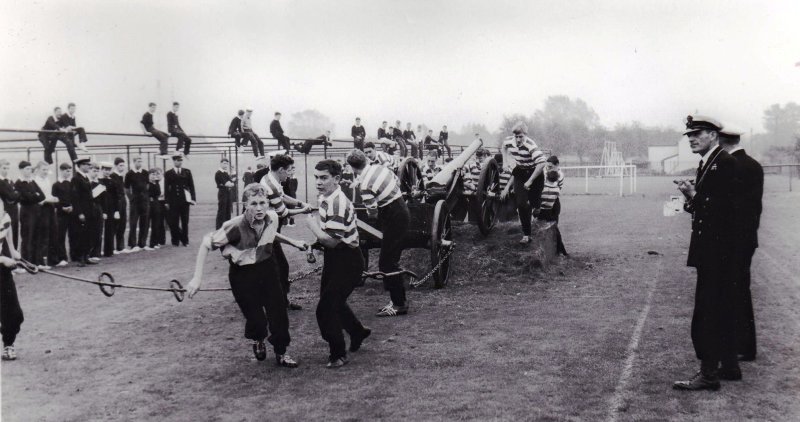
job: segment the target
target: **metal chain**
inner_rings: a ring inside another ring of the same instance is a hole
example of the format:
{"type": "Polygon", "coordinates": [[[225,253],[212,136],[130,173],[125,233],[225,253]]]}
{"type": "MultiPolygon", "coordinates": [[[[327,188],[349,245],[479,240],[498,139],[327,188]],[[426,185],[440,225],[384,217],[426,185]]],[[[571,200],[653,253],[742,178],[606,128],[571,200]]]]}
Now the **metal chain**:
{"type": "Polygon", "coordinates": [[[416,280],[409,283],[412,287],[416,288],[422,285],[428,281],[433,275],[450,256],[454,252],[455,248],[455,243],[453,243],[447,252],[428,273],[421,279],[416,280]]]}
{"type": "Polygon", "coordinates": [[[322,270],[323,266],[322,265],[318,265],[317,267],[312,268],[312,269],[305,272],[299,274],[294,277],[293,277],[288,280],[289,284],[291,284],[302,279],[318,272],[322,270]]]}

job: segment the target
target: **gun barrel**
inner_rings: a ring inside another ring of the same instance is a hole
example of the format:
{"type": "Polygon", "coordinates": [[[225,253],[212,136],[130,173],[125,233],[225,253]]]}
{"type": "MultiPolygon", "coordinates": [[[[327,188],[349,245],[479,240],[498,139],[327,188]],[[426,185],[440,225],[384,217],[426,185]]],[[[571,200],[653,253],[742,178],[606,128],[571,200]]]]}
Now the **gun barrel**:
{"type": "Polygon", "coordinates": [[[431,179],[428,183],[428,185],[434,185],[445,186],[450,183],[454,172],[464,166],[472,155],[483,145],[482,139],[476,139],[460,154],[451,161],[443,166],[442,170],[431,179]]]}

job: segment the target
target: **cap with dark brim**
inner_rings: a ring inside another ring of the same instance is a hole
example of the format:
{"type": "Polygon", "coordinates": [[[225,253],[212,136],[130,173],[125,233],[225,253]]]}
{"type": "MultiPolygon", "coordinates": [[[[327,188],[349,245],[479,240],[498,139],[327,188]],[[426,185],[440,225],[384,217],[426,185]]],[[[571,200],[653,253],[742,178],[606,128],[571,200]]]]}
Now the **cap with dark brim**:
{"type": "Polygon", "coordinates": [[[696,116],[688,115],[685,121],[686,129],[684,135],[704,130],[711,130],[718,131],[722,130],[724,126],[720,122],[715,119],[709,117],[703,116],[696,116]]]}
{"type": "Polygon", "coordinates": [[[75,165],[78,165],[87,164],[91,162],[91,159],[87,157],[88,158],[79,158],[75,160],[74,161],[75,165]]]}
{"type": "Polygon", "coordinates": [[[183,160],[184,158],[185,157],[181,154],[175,154],[170,157],[174,160],[183,160]]]}

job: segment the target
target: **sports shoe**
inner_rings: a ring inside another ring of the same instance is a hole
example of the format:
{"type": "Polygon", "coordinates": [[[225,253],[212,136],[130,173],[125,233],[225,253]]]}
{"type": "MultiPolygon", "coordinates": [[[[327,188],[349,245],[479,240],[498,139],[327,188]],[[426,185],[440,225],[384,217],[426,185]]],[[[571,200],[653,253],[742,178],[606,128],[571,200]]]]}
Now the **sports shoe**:
{"type": "Polygon", "coordinates": [[[89,257],[88,260],[89,262],[94,263],[98,263],[102,260],[100,258],[96,257],[89,257]]]}
{"type": "Polygon", "coordinates": [[[160,249],[160,245],[154,245],[153,248],[156,249],[160,249]]]}
{"type": "Polygon", "coordinates": [[[67,264],[69,263],[65,260],[61,260],[60,262],[56,264],[57,267],[61,267],[69,265],[67,264]]]}
{"type": "Polygon", "coordinates": [[[348,359],[345,357],[341,357],[331,361],[329,361],[326,367],[329,369],[335,369],[340,368],[344,366],[348,363],[348,359]]]}
{"type": "Polygon", "coordinates": [[[282,354],[284,355],[277,355],[275,356],[276,362],[277,365],[289,368],[296,368],[300,365],[299,364],[287,354],[282,354]]]}
{"type": "Polygon", "coordinates": [[[142,249],[141,248],[137,246],[134,247],[129,251],[133,253],[138,252],[142,249]]]}
{"type": "Polygon", "coordinates": [[[378,312],[375,316],[384,317],[389,317],[393,316],[406,315],[408,312],[408,306],[395,306],[394,305],[385,307],[378,312]]]}
{"type": "Polygon", "coordinates": [[[11,271],[13,272],[11,273],[16,274],[23,274],[28,272],[24,269],[22,268],[18,268],[11,271]]]}
{"type": "Polygon", "coordinates": [[[518,243],[521,244],[528,244],[532,241],[531,240],[530,236],[523,236],[518,243]]]}
{"type": "Polygon", "coordinates": [[[16,360],[17,356],[14,345],[12,344],[13,345],[5,346],[3,349],[2,356],[2,360],[16,360]]]}
{"type": "Polygon", "coordinates": [[[81,151],[86,152],[88,152],[88,149],[86,147],[84,142],[79,142],[78,147],[81,151]]]}
{"type": "Polygon", "coordinates": [[[154,248],[147,246],[143,248],[143,250],[148,251],[153,251],[154,249],[154,248]]]}
{"type": "Polygon", "coordinates": [[[123,254],[127,254],[132,252],[130,248],[126,248],[119,251],[119,252],[123,254]]]}
{"type": "Polygon", "coordinates": [[[351,343],[349,349],[350,352],[355,352],[359,350],[362,344],[364,339],[368,338],[371,334],[371,329],[365,328],[360,336],[351,337],[351,343]]]}
{"type": "Polygon", "coordinates": [[[36,267],[40,270],[48,270],[52,269],[52,267],[45,265],[39,265],[36,267]]]}
{"type": "Polygon", "coordinates": [[[252,347],[255,357],[258,361],[262,361],[266,359],[266,348],[265,344],[263,340],[253,341],[252,347]]]}

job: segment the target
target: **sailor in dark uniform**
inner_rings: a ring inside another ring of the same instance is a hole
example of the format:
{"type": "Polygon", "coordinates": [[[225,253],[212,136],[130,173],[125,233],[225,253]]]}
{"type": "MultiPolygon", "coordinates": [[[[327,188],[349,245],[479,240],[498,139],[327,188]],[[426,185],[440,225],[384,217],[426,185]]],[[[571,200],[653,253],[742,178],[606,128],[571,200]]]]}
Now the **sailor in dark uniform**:
{"type": "Polygon", "coordinates": [[[720,131],[720,146],[736,159],[736,174],[739,184],[736,194],[736,258],[734,262],[738,265],[736,272],[736,285],[738,289],[736,312],[737,316],[736,323],[739,360],[748,361],[754,360],[756,356],[756,337],[753,307],[750,287],[751,281],[750,267],[755,250],[758,246],[758,239],[757,232],[760,224],[764,179],[763,169],[759,162],[748,155],[740,145],[740,134],[729,131],[720,131]]]}
{"type": "Polygon", "coordinates": [[[232,189],[234,189],[236,177],[229,174],[229,158],[223,157],[220,161],[220,168],[215,174],[215,181],[218,192],[217,196],[218,202],[218,208],[216,216],[216,229],[219,229],[223,223],[231,218],[232,210],[232,189]]]}
{"type": "Polygon", "coordinates": [[[190,205],[195,205],[196,201],[196,197],[195,188],[192,175],[189,169],[182,168],[183,157],[180,153],[172,156],[174,168],[165,172],[164,181],[164,189],[167,208],[167,217],[171,236],[171,241],[174,246],[181,244],[187,247],[189,242],[188,235],[188,229],[190,210],[190,205]]]}
{"type": "Polygon", "coordinates": [[[69,232],[70,238],[75,239],[75,250],[74,254],[79,266],[98,263],[89,260],[89,250],[91,246],[89,239],[89,231],[87,222],[92,216],[94,205],[91,183],[89,179],[88,174],[91,164],[89,158],[80,158],[75,161],[76,170],[72,179],[72,203],[73,209],[72,213],[73,218],[70,225],[69,232]]]}
{"type": "Polygon", "coordinates": [[[673,388],[681,390],[716,390],[720,388],[720,379],[731,380],[741,380],[741,372],[737,363],[735,333],[735,303],[736,291],[734,270],[736,235],[735,224],[736,160],[718,145],[722,124],[710,118],[697,116],[688,116],[685,134],[694,153],[702,156],[694,183],[681,180],[678,187],[687,199],[685,209],[693,214],[691,239],[689,248],[687,265],[696,268],[697,276],[694,309],[691,327],[691,336],[697,358],[701,361],[700,371],[688,380],[674,382],[673,388]]]}

